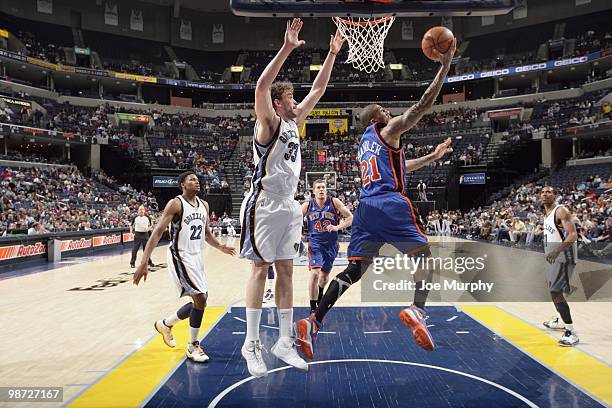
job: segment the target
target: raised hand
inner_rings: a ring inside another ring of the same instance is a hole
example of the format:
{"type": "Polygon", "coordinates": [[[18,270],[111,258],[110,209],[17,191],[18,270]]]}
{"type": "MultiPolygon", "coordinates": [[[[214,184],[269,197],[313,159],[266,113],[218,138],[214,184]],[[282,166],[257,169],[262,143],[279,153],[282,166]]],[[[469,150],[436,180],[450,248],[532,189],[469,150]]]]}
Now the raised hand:
{"type": "Polygon", "coordinates": [[[336,54],[340,51],[345,40],[345,38],[339,30],[337,30],[335,34],[331,36],[330,37],[330,52],[336,54]]]}
{"type": "Polygon", "coordinates": [[[451,139],[447,138],[446,140],[438,145],[434,151],[433,155],[435,160],[441,159],[444,155],[453,151],[454,150],[450,147],[451,143],[451,139]]]}
{"type": "Polygon", "coordinates": [[[444,65],[448,67],[450,67],[451,63],[452,60],[456,51],[457,45],[457,40],[455,37],[449,49],[446,53],[442,54],[440,54],[440,62],[444,65]]]}
{"type": "Polygon", "coordinates": [[[298,36],[301,29],[304,23],[298,18],[294,18],[293,20],[287,21],[287,25],[284,40],[284,44],[294,49],[304,44],[306,42],[303,40],[299,40],[298,36]]]}

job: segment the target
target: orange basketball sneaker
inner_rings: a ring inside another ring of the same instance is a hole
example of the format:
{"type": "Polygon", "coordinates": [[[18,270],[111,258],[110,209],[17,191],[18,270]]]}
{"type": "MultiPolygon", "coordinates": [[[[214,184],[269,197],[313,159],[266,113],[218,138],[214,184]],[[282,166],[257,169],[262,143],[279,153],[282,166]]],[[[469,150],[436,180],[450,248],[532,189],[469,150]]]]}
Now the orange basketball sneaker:
{"type": "Polygon", "coordinates": [[[296,324],[297,339],[301,350],[304,356],[309,359],[313,359],[314,353],[314,344],[316,340],[317,334],[321,325],[316,319],[313,312],[309,318],[299,320],[296,324]]]}
{"type": "Polygon", "coordinates": [[[433,339],[428,330],[423,310],[414,305],[411,306],[402,310],[399,315],[402,321],[412,332],[416,343],[422,348],[428,351],[432,351],[436,348],[433,339]]]}

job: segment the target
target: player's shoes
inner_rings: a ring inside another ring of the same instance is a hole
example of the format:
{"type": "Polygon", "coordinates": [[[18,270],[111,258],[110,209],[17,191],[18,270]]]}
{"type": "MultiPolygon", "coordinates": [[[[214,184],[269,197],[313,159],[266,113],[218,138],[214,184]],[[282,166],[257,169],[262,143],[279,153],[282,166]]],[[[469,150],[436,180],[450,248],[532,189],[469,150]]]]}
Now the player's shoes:
{"type": "Polygon", "coordinates": [[[549,329],[556,330],[565,330],[565,326],[564,322],[559,319],[559,317],[555,317],[548,321],[544,322],[543,323],[544,326],[549,329]]]}
{"type": "Polygon", "coordinates": [[[307,371],[308,367],[307,363],[297,354],[295,340],[293,337],[280,337],[273,347],[271,349],[272,354],[286,363],[292,366],[301,370],[307,371]]]}
{"type": "Polygon", "coordinates": [[[267,290],[264,295],[263,301],[266,303],[272,301],[274,297],[274,295],[271,289],[267,289],[267,290]]]}
{"type": "Polygon", "coordinates": [[[559,341],[559,345],[566,347],[571,347],[575,345],[579,342],[579,339],[575,332],[569,330],[565,330],[565,332],[563,336],[559,341]]]}
{"type": "Polygon", "coordinates": [[[173,327],[169,327],[165,324],[163,319],[155,322],[154,326],[156,330],[162,337],[165,344],[169,347],[173,348],[176,346],[176,342],[173,336],[171,331],[173,327]]]}
{"type": "Polygon", "coordinates": [[[194,342],[187,345],[186,353],[187,357],[195,362],[203,363],[209,361],[209,357],[205,353],[201,347],[198,340],[194,342]]]}
{"type": "Polygon", "coordinates": [[[314,312],[309,318],[299,320],[296,324],[297,339],[301,350],[305,357],[309,359],[312,359],[314,355],[314,344],[316,340],[318,332],[322,324],[316,320],[314,312]]]}
{"type": "Polygon", "coordinates": [[[414,305],[400,311],[400,318],[405,325],[412,331],[415,342],[422,348],[428,351],[432,351],[436,348],[432,337],[428,330],[425,318],[425,313],[421,309],[414,305]]]}
{"type": "Polygon", "coordinates": [[[256,340],[243,344],[241,351],[242,356],[246,361],[248,370],[251,375],[255,377],[260,377],[267,376],[268,372],[267,367],[264,360],[262,355],[263,347],[260,341],[256,340]]]}

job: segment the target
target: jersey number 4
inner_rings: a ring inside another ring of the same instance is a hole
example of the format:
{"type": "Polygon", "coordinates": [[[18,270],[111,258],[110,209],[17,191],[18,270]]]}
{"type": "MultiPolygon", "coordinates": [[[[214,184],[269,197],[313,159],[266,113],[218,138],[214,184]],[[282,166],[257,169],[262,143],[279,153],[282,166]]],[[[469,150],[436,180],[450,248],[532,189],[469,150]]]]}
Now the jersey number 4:
{"type": "Polygon", "coordinates": [[[197,240],[201,239],[201,235],[203,227],[202,225],[192,225],[191,228],[191,235],[190,240],[197,240]]]}
{"type": "Polygon", "coordinates": [[[315,228],[317,232],[326,232],[326,230],[327,226],[331,225],[331,221],[329,220],[323,220],[322,224],[321,221],[317,221],[315,224],[315,228]]]}
{"type": "Polygon", "coordinates": [[[368,161],[365,160],[361,161],[360,165],[362,169],[362,182],[363,186],[367,186],[373,181],[377,181],[381,179],[380,173],[379,173],[377,164],[377,160],[376,156],[371,156],[368,161]]]}

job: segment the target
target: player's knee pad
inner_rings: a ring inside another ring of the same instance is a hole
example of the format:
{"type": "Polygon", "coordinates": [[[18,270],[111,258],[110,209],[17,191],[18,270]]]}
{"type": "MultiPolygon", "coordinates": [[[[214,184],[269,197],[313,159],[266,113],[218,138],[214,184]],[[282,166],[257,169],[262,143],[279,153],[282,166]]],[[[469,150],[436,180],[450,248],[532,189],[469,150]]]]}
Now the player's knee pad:
{"type": "Polygon", "coordinates": [[[555,304],[557,304],[565,302],[565,298],[563,294],[563,292],[557,291],[552,291],[550,292],[552,300],[555,304]]]}
{"type": "Polygon", "coordinates": [[[346,269],[335,277],[334,280],[341,282],[345,285],[349,286],[359,281],[367,268],[367,266],[363,265],[361,261],[350,261],[350,262],[346,269]]]}

